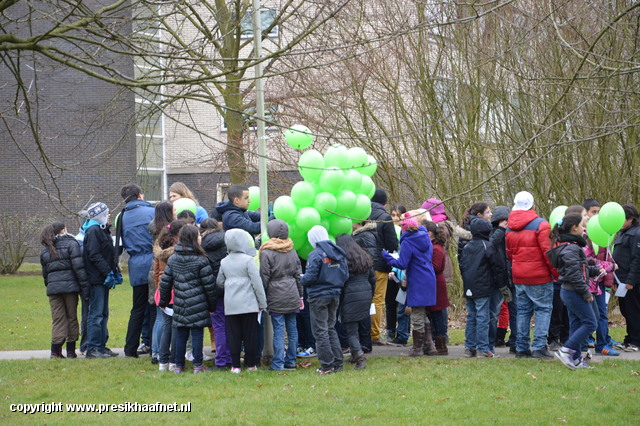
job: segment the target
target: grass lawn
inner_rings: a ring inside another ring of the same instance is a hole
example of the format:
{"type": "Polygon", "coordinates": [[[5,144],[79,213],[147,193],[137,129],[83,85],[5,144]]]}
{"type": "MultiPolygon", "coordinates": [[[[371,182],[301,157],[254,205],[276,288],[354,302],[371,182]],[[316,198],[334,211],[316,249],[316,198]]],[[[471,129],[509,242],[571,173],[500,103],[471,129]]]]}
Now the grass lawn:
{"type": "MultiPolygon", "coordinates": [[[[226,372],[213,372],[195,376],[189,371],[180,376],[159,372],[147,359],[120,359],[0,361],[0,422],[9,424],[60,423],[123,423],[214,422],[218,424],[320,424],[373,423],[514,424],[587,423],[639,424],[640,366],[638,362],[606,359],[593,370],[570,371],[556,361],[517,359],[369,358],[366,371],[354,371],[349,364],[343,373],[320,377],[313,372],[318,365],[315,358],[310,366],[294,372],[271,372],[263,370],[236,376],[226,372]],[[10,405],[52,403],[120,404],[128,402],[144,404],[165,403],[191,403],[191,413],[71,413],[67,412],[26,414],[11,412],[10,405]]],[[[0,350],[47,349],[50,339],[50,312],[40,276],[0,276],[0,290],[4,301],[0,316],[0,350]]],[[[123,346],[131,294],[130,285],[124,284],[112,292],[110,328],[112,347],[123,346]]],[[[453,344],[462,342],[462,330],[451,330],[453,344]]],[[[619,338],[624,331],[614,328],[614,337],[619,338]]]]}

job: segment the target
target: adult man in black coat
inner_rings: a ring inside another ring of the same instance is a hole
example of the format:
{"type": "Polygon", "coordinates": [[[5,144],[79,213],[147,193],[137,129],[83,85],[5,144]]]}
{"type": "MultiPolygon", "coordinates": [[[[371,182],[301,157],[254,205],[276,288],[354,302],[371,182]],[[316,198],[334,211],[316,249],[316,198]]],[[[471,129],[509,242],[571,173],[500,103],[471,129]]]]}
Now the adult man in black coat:
{"type": "Polygon", "coordinates": [[[386,262],[381,254],[383,249],[392,252],[397,250],[398,246],[398,240],[394,226],[391,217],[387,212],[385,208],[387,201],[387,193],[382,189],[376,189],[374,195],[371,199],[371,214],[368,220],[377,222],[377,248],[374,259],[374,267],[376,278],[376,286],[373,298],[373,302],[375,305],[376,312],[371,319],[372,324],[371,329],[372,341],[373,345],[384,345],[386,344],[381,337],[381,331],[382,313],[385,306],[385,299],[388,277],[391,268],[386,262]]]}

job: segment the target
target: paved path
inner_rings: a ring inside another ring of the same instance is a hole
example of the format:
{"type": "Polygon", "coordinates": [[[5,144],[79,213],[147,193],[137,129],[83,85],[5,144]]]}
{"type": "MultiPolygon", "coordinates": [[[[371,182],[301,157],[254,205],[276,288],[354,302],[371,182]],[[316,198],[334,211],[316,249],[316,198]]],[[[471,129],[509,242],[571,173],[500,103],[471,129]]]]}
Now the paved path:
{"type": "MultiPolygon", "coordinates": [[[[48,359],[50,355],[50,350],[28,350],[24,351],[0,351],[0,360],[15,360],[38,359],[48,359]]],[[[401,347],[400,346],[376,346],[372,353],[366,355],[369,357],[384,357],[405,356],[410,350],[410,346],[401,347]]],[[[595,355],[591,362],[599,362],[604,359],[615,359],[640,361],[640,352],[621,352],[621,355],[617,357],[595,355]]],[[[463,358],[464,347],[461,345],[456,346],[449,346],[449,355],[445,357],[433,357],[436,358],[463,358]]],[[[502,358],[515,358],[515,354],[510,354],[508,348],[496,348],[496,355],[502,358]]],[[[124,352],[122,348],[112,348],[112,350],[120,354],[120,358],[124,357],[124,352]]],[[[204,353],[211,355],[210,349],[206,348],[204,353]]],[[[84,358],[81,354],[78,358],[84,358]]],[[[147,354],[141,357],[149,357],[147,354]]]]}

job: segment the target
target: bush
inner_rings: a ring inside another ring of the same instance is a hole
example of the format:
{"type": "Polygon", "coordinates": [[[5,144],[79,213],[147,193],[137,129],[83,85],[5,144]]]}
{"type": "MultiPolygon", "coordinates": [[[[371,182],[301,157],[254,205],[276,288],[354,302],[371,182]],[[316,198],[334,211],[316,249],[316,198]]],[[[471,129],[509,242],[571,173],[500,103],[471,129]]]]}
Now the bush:
{"type": "Polygon", "coordinates": [[[27,255],[29,248],[29,242],[37,228],[35,223],[26,219],[22,216],[13,216],[5,214],[0,214],[0,274],[12,274],[16,273],[27,255]]]}

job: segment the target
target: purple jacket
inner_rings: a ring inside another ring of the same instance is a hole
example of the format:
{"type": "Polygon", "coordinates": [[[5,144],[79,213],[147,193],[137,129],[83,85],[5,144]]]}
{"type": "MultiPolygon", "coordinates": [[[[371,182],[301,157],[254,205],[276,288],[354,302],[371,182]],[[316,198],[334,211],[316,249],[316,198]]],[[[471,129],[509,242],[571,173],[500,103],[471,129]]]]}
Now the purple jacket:
{"type": "Polygon", "coordinates": [[[420,226],[417,231],[403,233],[400,239],[400,255],[398,259],[395,259],[384,250],[382,254],[387,263],[392,266],[406,271],[407,289],[407,306],[414,307],[431,306],[436,304],[436,278],[432,262],[433,247],[428,233],[424,227],[420,226]]]}

